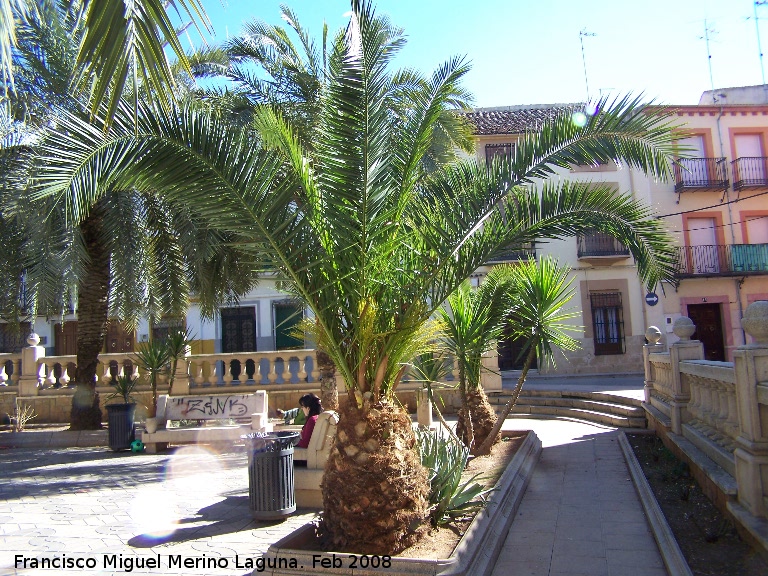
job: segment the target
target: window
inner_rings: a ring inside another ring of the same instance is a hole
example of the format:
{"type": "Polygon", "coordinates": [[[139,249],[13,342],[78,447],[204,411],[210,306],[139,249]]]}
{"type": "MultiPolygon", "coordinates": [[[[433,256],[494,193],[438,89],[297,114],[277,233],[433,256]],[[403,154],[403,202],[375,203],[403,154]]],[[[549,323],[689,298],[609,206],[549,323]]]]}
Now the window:
{"type": "Polygon", "coordinates": [[[591,292],[590,297],[593,325],[595,355],[625,354],[625,346],[622,300],[620,292],[591,292]]]}
{"type": "Polygon", "coordinates": [[[499,144],[486,144],[485,149],[486,163],[489,164],[494,157],[501,156],[511,158],[515,146],[511,143],[501,143],[499,144]]]}

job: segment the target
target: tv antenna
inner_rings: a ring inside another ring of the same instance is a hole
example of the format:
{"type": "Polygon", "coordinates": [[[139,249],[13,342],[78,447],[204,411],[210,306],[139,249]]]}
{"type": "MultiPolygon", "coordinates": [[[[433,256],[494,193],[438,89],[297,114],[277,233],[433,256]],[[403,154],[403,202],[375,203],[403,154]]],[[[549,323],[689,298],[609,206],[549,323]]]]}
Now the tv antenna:
{"type": "MultiPolygon", "coordinates": [[[[754,14],[754,18],[756,30],[757,44],[759,56],[761,72],[762,85],[766,85],[765,79],[765,75],[763,59],[763,54],[761,46],[760,32],[759,27],[759,19],[757,9],[760,6],[768,5],[768,0],[756,0],[753,2],[754,14]]],[[[751,17],[747,17],[748,20],[751,17]]]]}
{"type": "Polygon", "coordinates": [[[586,28],[583,28],[579,33],[583,64],[586,90],[586,101],[588,102],[590,98],[589,88],[588,83],[588,78],[583,40],[584,37],[594,37],[597,35],[594,33],[588,32],[586,28]]]}
{"type": "Polygon", "coordinates": [[[714,94],[715,87],[713,79],[712,64],[712,58],[710,48],[710,35],[716,35],[717,31],[713,28],[711,28],[707,25],[707,21],[705,18],[704,23],[704,36],[698,38],[705,40],[708,62],[708,67],[710,79],[711,88],[714,94]]]}

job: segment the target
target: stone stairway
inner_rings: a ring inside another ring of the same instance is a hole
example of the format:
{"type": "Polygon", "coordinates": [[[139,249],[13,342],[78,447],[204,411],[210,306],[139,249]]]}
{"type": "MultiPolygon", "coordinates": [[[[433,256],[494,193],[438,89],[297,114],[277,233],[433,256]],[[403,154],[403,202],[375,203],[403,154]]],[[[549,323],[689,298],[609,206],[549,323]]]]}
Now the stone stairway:
{"type": "MultiPolygon", "coordinates": [[[[627,428],[646,428],[646,418],[640,400],[601,392],[585,392],[569,390],[528,390],[524,389],[509,417],[526,417],[530,418],[545,417],[553,417],[577,419],[611,426],[627,428]]],[[[511,396],[512,390],[502,390],[488,392],[489,400],[499,414],[511,396]]]]}

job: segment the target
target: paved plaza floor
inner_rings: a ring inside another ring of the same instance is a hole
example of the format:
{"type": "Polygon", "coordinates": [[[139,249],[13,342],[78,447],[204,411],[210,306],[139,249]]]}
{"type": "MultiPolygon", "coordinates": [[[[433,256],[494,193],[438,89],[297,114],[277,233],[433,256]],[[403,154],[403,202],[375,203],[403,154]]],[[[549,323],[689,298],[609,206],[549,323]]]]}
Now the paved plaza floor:
{"type": "MultiPolygon", "coordinates": [[[[316,516],[305,509],[281,522],[254,522],[249,511],[247,464],[243,451],[217,452],[207,447],[184,447],[159,455],[114,453],[103,447],[83,448],[0,448],[0,575],[73,574],[127,574],[140,574],[245,575],[270,545],[316,516]],[[45,570],[32,568],[31,559],[56,557],[82,564],[84,568],[45,570]],[[197,562],[199,567],[178,566],[185,561],[197,562]],[[160,567],[146,565],[159,557],[160,567]],[[215,560],[217,568],[205,567],[215,560]]],[[[504,429],[534,430],[544,445],[543,453],[496,564],[493,576],[666,575],[663,562],[653,539],[619,447],[616,429],[581,422],[560,420],[509,419],[504,429]]]]}

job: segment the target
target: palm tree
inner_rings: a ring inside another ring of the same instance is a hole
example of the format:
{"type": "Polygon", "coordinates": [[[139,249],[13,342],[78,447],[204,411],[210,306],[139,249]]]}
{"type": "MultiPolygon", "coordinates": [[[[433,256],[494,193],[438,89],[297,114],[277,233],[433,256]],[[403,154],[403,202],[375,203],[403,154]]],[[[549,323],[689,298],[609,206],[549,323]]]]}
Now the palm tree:
{"type": "Polygon", "coordinates": [[[540,238],[569,236],[594,228],[613,234],[632,251],[641,277],[649,286],[672,277],[674,256],[660,223],[641,205],[603,185],[556,182],[534,189],[531,182],[552,173],[552,167],[618,159],[661,178],[670,177],[671,131],[667,116],[642,112],[639,100],[601,102],[601,112],[581,127],[563,115],[523,139],[513,158],[494,162],[489,171],[471,158],[426,172],[422,159],[436,138],[435,129],[468,67],[456,58],[448,61],[426,82],[405,93],[388,68],[400,44],[392,42],[387,21],[377,17],[369,3],[354,0],[341,57],[335,58],[310,151],[304,149],[291,125],[271,108],[258,111],[255,121],[265,147],[254,146],[252,135],[189,106],[172,112],[140,106],[136,124],[116,121],[110,130],[97,136],[79,117],[64,113],[45,144],[36,197],[65,196],[70,215],[98,202],[105,191],[90,184],[107,173],[111,183],[160,192],[170,201],[181,199],[210,224],[233,235],[254,263],[270,265],[305,301],[314,314],[317,344],[329,354],[348,393],[341,405],[337,441],[325,469],[323,531],[331,548],[391,554],[417,541],[428,528],[428,479],[416,452],[410,418],[394,397],[409,360],[433,337],[427,323],[438,307],[470,274],[500,250],[540,238]],[[404,119],[392,113],[393,89],[411,102],[404,119]]]}
{"type": "Polygon", "coordinates": [[[512,299],[508,320],[512,330],[511,337],[522,339],[525,343],[521,352],[525,357],[523,367],[512,395],[486,438],[476,449],[475,454],[488,454],[499,433],[504,422],[519,397],[532,362],[536,358],[555,364],[555,350],[570,351],[579,348],[579,342],[566,332],[578,332],[580,328],[566,322],[578,316],[577,312],[564,309],[575,293],[570,287],[572,280],[568,279],[570,272],[569,267],[560,267],[552,257],[545,257],[538,262],[531,260],[510,268],[510,295],[512,299]]]}
{"type": "MultiPolygon", "coordinates": [[[[162,105],[169,106],[175,84],[173,72],[165,53],[166,45],[175,54],[181,64],[191,73],[175,27],[166,10],[168,3],[163,0],[142,0],[127,2],[123,0],[66,0],[59,3],[62,10],[78,14],[84,33],[76,53],[76,62],[80,73],[76,78],[81,89],[90,93],[91,111],[94,116],[105,104],[109,124],[127,86],[131,86],[134,97],[138,96],[140,83],[144,84],[162,105]]],[[[12,49],[17,43],[16,21],[34,15],[48,3],[44,0],[0,0],[0,71],[7,86],[13,86],[14,80],[12,49]]],[[[208,30],[210,25],[200,0],[175,0],[172,4],[178,14],[182,15],[198,28],[200,23],[208,30]]]]}
{"type": "Polygon", "coordinates": [[[458,414],[456,435],[472,450],[482,444],[496,423],[495,413],[487,398],[481,383],[482,356],[494,349],[497,341],[503,335],[512,300],[511,285],[514,272],[512,266],[496,266],[490,270],[483,282],[477,289],[473,289],[468,281],[464,281],[446,300],[446,308],[440,308],[440,315],[447,328],[444,344],[448,352],[454,357],[458,372],[458,386],[462,404],[458,414]]]}
{"type": "MultiPolygon", "coordinates": [[[[192,292],[200,298],[204,314],[211,316],[229,298],[246,293],[256,284],[258,271],[246,263],[225,232],[212,230],[181,202],[170,203],[148,190],[139,192],[133,187],[105,184],[103,197],[73,217],[65,215],[65,198],[53,196],[34,203],[24,192],[24,182],[16,180],[6,191],[2,215],[12,217],[26,232],[21,250],[2,253],[4,266],[23,269],[29,295],[34,298],[36,312],[60,316],[70,303],[77,304],[78,323],[76,388],[70,422],[72,429],[93,429],[101,427],[101,413],[94,380],[110,314],[134,327],[142,315],[154,320],[164,315],[184,315],[192,292]]],[[[71,79],[77,75],[76,49],[85,32],[76,7],[47,0],[17,26],[18,44],[15,53],[17,88],[12,101],[19,116],[27,118],[31,131],[55,130],[56,115],[64,111],[86,120],[85,100],[71,92],[71,79]]],[[[92,139],[105,130],[98,120],[88,124],[92,139]]],[[[19,300],[10,293],[5,303],[19,300]]]]}

